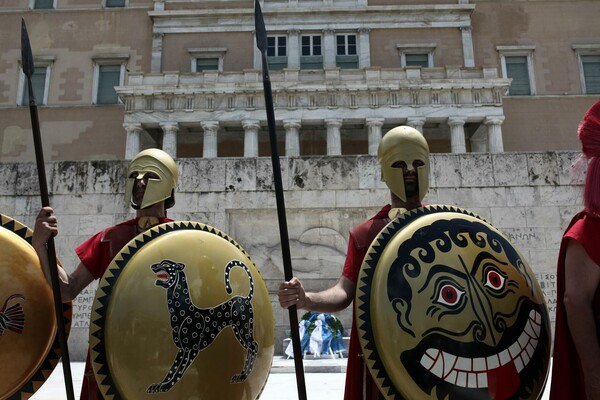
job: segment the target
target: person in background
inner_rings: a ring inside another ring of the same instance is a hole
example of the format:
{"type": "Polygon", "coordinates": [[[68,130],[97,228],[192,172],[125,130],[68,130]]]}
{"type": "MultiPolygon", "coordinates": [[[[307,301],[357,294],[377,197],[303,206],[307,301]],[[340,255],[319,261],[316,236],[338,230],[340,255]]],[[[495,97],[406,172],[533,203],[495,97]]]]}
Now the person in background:
{"type": "MultiPolygon", "coordinates": [[[[323,313],[332,313],[340,311],[349,306],[355,298],[356,284],[364,257],[372,242],[379,233],[398,213],[419,207],[429,187],[429,147],[426,140],[420,132],[408,126],[401,126],[390,130],[383,137],[378,149],[378,157],[383,179],[390,190],[391,203],[384,206],[374,217],[351,230],[347,254],[341,277],[334,286],[320,292],[307,292],[302,283],[297,277],[280,284],[278,292],[279,303],[284,309],[294,305],[298,308],[323,313]]],[[[354,313],[349,347],[344,400],[349,400],[382,398],[362,358],[362,353],[355,323],[354,313]]]]}
{"type": "Polygon", "coordinates": [[[550,400],[600,400],[600,157],[600,102],[597,102],[588,110],[579,126],[578,135],[582,145],[582,154],[574,166],[574,170],[585,168],[585,163],[589,160],[584,191],[584,209],[574,216],[563,236],[559,253],[557,269],[557,301],[552,379],[550,394],[550,400]]]}
{"type": "MultiPolygon", "coordinates": [[[[142,232],[159,224],[172,221],[167,216],[166,210],[175,204],[175,189],[178,179],[178,170],[175,161],[164,151],[157,149],[149,149],[141,152],[132,159],[127,170],[127,181],[124,200],[136,211],[136,217],[99,232],[75,249],[81,262],[70,275],[59,265],[58,270],[60,289],[63,303],[71,301],[93,280],[101,278],[112,260],[128,242],[142,232]]],[[[33,245],[42,266],[46,278],[50,283],[50,270],[46,245],[49,238],[58,234],[58,220],[51,207],[43,207],[36,218],[32,240],[33,245]]],[[[93,372],[88,351],[80,400],[103,399],[93,372]]]]}

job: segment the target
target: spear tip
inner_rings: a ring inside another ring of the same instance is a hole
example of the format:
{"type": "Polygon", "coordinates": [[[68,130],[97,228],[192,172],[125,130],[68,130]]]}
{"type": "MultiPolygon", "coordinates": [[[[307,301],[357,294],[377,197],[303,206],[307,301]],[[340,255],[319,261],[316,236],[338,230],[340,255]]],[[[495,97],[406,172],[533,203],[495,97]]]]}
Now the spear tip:
{"type": "Polygon", "coordinates": [[[25,22],[24,17],[22,17],[21,32],[21,48],[22,68],[25,75],[29,78],[33,75],[34,67],[32,51],[28,34],[25,22]]]}
{"type": "Polygon", "coordinates": [[[259,2],[259,0],[255,0],[255,26],[257,46],[261,52],[265,52],[267,49],[267,36],[266,29],[261,9],[259,2]]]}

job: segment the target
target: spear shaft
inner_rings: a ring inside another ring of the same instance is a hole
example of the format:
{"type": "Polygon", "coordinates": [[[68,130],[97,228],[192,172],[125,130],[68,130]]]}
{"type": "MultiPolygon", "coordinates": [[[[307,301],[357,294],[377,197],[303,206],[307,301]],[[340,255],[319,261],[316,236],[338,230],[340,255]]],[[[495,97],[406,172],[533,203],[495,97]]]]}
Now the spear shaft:
{"type": "MultiPolygon", "coordinates": [[[[269,73],[266,53],[267,47],[267,35],[259,0],[255,0],[255,25],[257,46],[261,53],[263,82],[265,102],[269,132],[270,143],[278,218],[285,280],[288,281],[293,278],[286,216],[280,163],[278,151],[271,83],[269,73]]],[[[299,400],[306,400],[307,397],[301,347],[298,326],[298,317],[295,305],[288,308],[289,314],[291,335],[299,400]]]]}
{"type": "MultiPolygon", "coordinates": [[[[48,191],[42,145],[38,114],[32,84],[32,76],[34,72],[33,56],[24,18],[22,18],[21,37],[22,65],[23,71],[27,79],[30,112],[40,191],[42,206],[46,207],[50,205],[48,191]]],[[[61,357],[65,383],[65,387],[68,400],[74,400],[73,386],[66,332],[57,270],[56,253],[53,237],[50,237],[47,243],[47,248],[50,271],[50,278],[53,291],[53,295],[57,326],[57,333],[61,350],[61,357]]]]}

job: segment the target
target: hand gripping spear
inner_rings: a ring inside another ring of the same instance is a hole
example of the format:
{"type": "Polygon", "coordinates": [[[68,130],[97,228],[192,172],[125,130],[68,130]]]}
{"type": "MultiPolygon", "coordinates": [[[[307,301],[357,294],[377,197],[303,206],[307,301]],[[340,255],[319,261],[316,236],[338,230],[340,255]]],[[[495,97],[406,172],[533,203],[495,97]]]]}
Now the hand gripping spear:
{"type": "MultiPolygon", "coordinates": [[[[279,225],[285,280],[288,281],[293,278],[289,245],[281,172],[278,152],[274,112],[271,84],[269,74],[266,54],[267,46],[267,34],[259,2],[259,0],[255,0],[255,26],[257,46],[261,53],[262,57],[262,70],[266,112],[269,130],[270,145],[279,225]]],[[[306,400],[306,392],[300,340],[298,326],[298,318],[295,305],[288,308],[289,313],[290,325],[292,340],[295,368],[299,400],[306,400]]]]}
{"type": "MultiPolygon", "coordinates": [[[[33,56],[24,18],[22,18],[21,41],[21,46],[22,68],[27,79],[29,99],[29,106],[32,125],[33,136],[39,182],[42,205],[44,207],[49,206],[49,199],[44,162],[38,115],[32,84],[32,76],[34,72],[33,56]]],[[[50,275],[53,293],[57,326],[57,332],[61,351],[61,355],[67,398],[69,400],[74,400],[73,387],[67,339],[65,329],[59,283],[58,278],[56,259],[56,254],[53,237],[50,237],[47,243],[47,247],[50,271],[50,275]]]]}

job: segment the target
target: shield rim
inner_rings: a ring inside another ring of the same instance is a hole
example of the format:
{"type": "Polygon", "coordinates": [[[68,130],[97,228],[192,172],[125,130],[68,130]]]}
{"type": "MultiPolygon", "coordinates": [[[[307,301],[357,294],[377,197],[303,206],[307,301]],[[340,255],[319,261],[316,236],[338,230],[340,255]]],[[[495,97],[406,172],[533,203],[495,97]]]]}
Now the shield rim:
{"type": "MultiPolygon", "coordinates": [[[[108,364],[108,357],[104,340],[104,331],[111,294],[121,273],[131,259],[143,245],[162,235],[179,230],[199,230],[213,234],[226,240],[243,253],[252,263],[260,275],[260,272],[249,255],[235,240],[225,233],[209,225],[193,221],[173,221],[160,224],[139,234],[126,244],[112,260],[100,281],[95,295],[89,332],[90,354],[94,374],[99,388],[104,398],[110,398],[116,400],[124,399],[118,391],[108,364]]],[[[263,391],[266,380],[259,394],[263,391]]]]}
{"type": "MultiPolygon", "coordinates": [[[[36,371],[32,374],[31,378],[20,387],[11,395],[6,400],[17,400],[33,396],[37,390],[41,387],[54,370],[61,357],[61,347],[56,333],[54,339],[44,359],[36,371]]],[[[5,214],[0,213],[0,226],[14,233],[30,245],[32,245],[32,239],[33,231],[28,227],[17,220],[10,217],[5,214]]],[[[64,321],[64,327],[67,339],[69,337],[72,319],[72,302],[62,303],[62,309],[64,321]]]]}
{"type": "Polygon", "coordinates": [[[423,216],[439,213],[453,212],[473,217],[490,224],[487,220],[472,212],[458,207],[446,205],[427,205],[411,210],[399,215],[385,226],[374,239],[365,255],[358,278],[355,297],[356,311],[355,321],[358,333],[359,341],[363,354],[363,359],[368,368],[372,378],[376,384],[382,396],[389,400],[406,400],[396,388],[384,367],[379,354],[372,328],[370,302],[372,284],[374,273],[383,249],[399,230],[423,216]]]}

